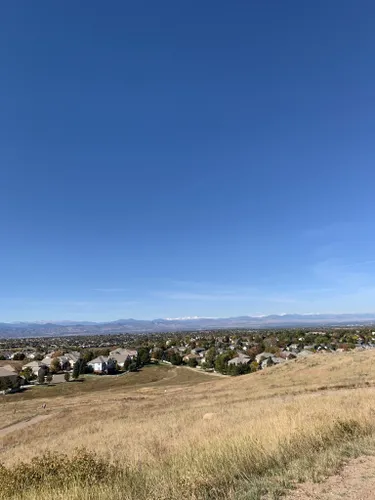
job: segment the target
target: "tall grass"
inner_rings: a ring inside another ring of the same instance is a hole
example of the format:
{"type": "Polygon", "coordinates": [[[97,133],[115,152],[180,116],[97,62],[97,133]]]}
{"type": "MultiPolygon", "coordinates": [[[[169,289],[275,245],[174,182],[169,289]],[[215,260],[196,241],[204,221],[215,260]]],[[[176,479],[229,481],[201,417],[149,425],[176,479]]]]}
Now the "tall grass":
{"type": "MultiPolygon", "coordinates": [[[[50,419],[36,427],[4,439],[4,450],[0,456],[6,465],[0,469],[0,498],[13,498],[19,500],[67,499],[130,500],[215,500],[256,500],[266,495],[277,499],[286,488],[306,479],[320,480],[338,467],[346,457],[375,450],[375,391],[371,384],[373,373],[371,358],[367,366],[356,362],[356,358],[342,357],[344,363],[333,357],[317,359],[295,364],[232,380],[215,380],[194,387],[178,386],[176,378],[172,385],[138,388],[130,395],[119,392],[98,394],[69,400],[57,399],[52,411],[60,411],[54,421],[50,419]],[[341,381],[343,386],[370,384],[368,388],[330,390],[341,381]],[[323,383],[328,389],[316,391],[323,383]]],[[[25,402],[31,411],[36,411],[31,402],[25,402]]]]}

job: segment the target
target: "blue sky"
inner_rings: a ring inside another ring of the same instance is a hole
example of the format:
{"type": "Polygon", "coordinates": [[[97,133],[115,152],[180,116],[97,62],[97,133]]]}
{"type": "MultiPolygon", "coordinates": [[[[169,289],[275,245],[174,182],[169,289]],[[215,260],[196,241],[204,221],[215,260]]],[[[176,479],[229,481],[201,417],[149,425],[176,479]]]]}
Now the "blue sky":
{"type": "Polygon", "coordinates": [[[374,214],[375,210],[375,64],[375,2],[339,0],[304,2],[295,0],[175,2],[171,0],[128,2],[20,0],[3,4],[0,22],[0,321],[47,319],[102,320],[131,317],[140,318],[258,314],[293,312],[375,312],[374,214]]]}

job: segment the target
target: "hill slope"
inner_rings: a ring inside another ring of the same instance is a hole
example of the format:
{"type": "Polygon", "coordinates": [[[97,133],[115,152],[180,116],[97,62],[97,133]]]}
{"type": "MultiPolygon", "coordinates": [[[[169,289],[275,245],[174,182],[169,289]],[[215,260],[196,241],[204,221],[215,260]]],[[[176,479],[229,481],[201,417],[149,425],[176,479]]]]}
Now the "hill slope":
{"type": "Polygon", "coordinates": [[[30,399],[20,395],[6,400],[0,407],[1,414],[7,424],[41,413],[41,403],[46,400],[50,418],[22,432],[7,434],[2,440],[0,458],[9,469],[3,469],[2,485],[7,498],[27,499],[62,498],[129,499],[234,499],[277,498],[280,493],[297,482],[323,478],[328,472],[334,472],[346,457],[374,451],[373,437],[375,430],[375,351],[338,354],[320,354],[238,378],[222,378],[210,377],[185,368],[157,367],[145,369],[134,386],[125,375],[120,382],[91,392],[70,393],[54,392],[47,400],[40,392],[30,399]],[[47,451],[59,454],[64,451],[68,456],[60,462],[55,455],[23,470],[15,470],[17,460],[29,461],[33,457],[44,457],[47,451]],[[73,453],[74,448],[83,446],[89,451],[73,453]],[[153,370],[152,381],[146,370],[153,370]],[[50,462],[56,464],[51,475],[50,462]],[[32,466],[38,469],[39,481],[32,466]],[[89,473],[85,464],[91,464],[89,473]]]}

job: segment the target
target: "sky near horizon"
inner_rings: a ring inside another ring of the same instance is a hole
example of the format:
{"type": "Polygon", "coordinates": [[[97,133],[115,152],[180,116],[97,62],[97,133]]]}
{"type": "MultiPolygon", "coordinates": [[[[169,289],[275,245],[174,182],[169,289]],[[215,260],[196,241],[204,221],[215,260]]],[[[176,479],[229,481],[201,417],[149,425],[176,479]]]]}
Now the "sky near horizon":
{"type": "Polygon", "coordinates": [[[103,321],[124,318],[256,315],[278,313],[375,312],[375,257],[374,252],[375,172],[375,2],[334,0],[303,2],[299,0],[213,1],[80,1],[20,0],[2,4],[0,20],[0,321],[62,319],[103,321]]]}

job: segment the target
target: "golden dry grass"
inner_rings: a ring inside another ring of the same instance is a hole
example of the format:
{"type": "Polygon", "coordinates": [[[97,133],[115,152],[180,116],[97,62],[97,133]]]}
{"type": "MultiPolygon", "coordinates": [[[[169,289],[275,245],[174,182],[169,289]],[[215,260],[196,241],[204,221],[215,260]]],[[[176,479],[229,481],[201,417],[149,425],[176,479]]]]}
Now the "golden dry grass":
{"type": "MultiPolygon", "coordinates": [[[[153,498],[158,499],[255,499],[266,495],[275,498],[295,481],[321,477],[338,466],[344,457],[373,450],[373,434],[375,430],[375,351],[331,354],[320,354],[238,378],[215,378],[181,367],[151,367],[131,378],[120,377],[115,385],[107,386],[101,380],[88,383],[103,383],[102,387],[89,392],[77,389],[77,393],[55,394],[48,399],[47,411],[53,414],[51,419],[0,439],[0,461],[12,468],[19,460],[28,461],[49,451],[71,455],[75,447],[84,447],[106,462],[117,465],[125,474],[118,474],[117,479],[84,486],[72,479],[62,486],[49,480],[14,493],[16,499],[72,498],[133,500],[153,498]]],[[[33,397],[9,397],[0,406],[2,426],[43,411],[40,407],[45,398],[45,393],[34,393],[33,397]]]]}

